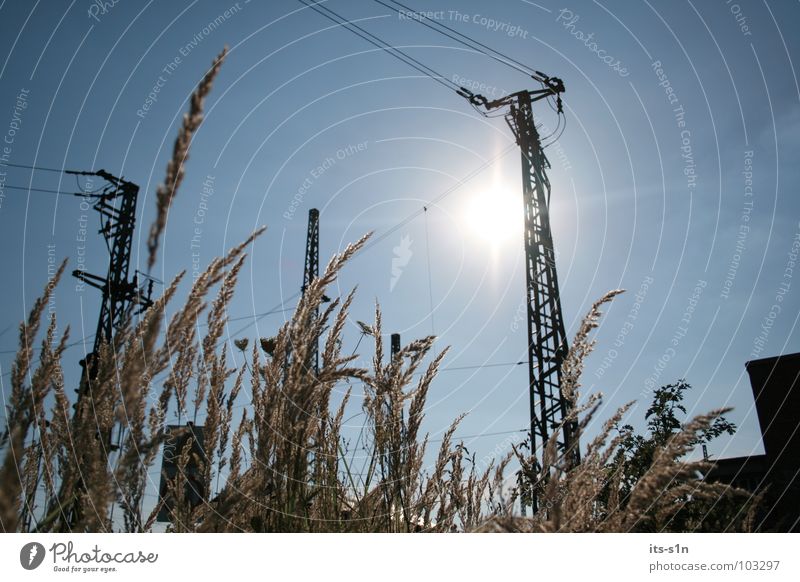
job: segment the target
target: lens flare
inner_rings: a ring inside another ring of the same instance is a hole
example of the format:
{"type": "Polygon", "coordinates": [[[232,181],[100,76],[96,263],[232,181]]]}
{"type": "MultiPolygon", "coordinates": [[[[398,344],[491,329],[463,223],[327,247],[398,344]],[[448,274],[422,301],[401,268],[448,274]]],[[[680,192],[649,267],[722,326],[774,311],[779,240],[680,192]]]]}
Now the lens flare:
{"type": "Polygon", "coordinates": [[[470,228],[482,241],[494,246],[498,246],[515,237],[521,233],[523,223],[521,195],[512,189],[504,186],[498,186],[476,192],[472,199],[468,202],[465,219],[470,228]]]}

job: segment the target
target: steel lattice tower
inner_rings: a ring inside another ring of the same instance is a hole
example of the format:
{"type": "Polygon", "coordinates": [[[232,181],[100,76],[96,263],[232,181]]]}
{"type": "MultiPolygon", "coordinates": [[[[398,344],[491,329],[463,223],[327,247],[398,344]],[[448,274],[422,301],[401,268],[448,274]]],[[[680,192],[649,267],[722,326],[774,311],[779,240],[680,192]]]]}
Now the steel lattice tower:
{"type": "MultiPolygon", "coordinates": [[[[301,291],[304,294],[309,285],[319,276],[319,213],[318,209],[310,209],[309,214],[305,258],[303,283],[301,291]]],[[[319,361],[318,344],[315,342],[312,355],[311,353],[309,359],[313,363],[315,376],[319,374],[319,361]]]]}
{"type": "Polygon", "coordinates": [[[394,333],[390,335],[391,347],[391,355],[392,361],[398,355],[401,350],[401,335],[398,333],[394,333]]]}
{"type": "Polygon", "coordinates": [[[559,449],[567,455],[568,466],[579,461],[579,444],[577,440],[577,424],[574,420],[564,423],[572,404],[565,398],[562,388],[562,364],[568,352],[568,345],[562,313],[553,241],[549,218],[550,184],[546,171],[550,166],[545,154],[535,122],[532,107],[532,102],[555,96],[559,114],[561,110],[560,94],[565,90],[562,80],[538,74],[534,78],[542,83],[543,89],[517,92],[497,100],[490,101],[463,88],[459,93],[474,104],[487,110],[507,108],[505,118],[521,150],[523,187],[528,356],[531,453],[535,452],[546,443],[560,425],[564,424],[558,438],[559,449]]]}
{"type": "Polygon", "coordinates": [[[78,270],[73,271],[73,276],[91,286],[100,290],[102,294],[101,307],[94,342],[93,350],[84,366],[89,372],[89,379],[93,377],[94,360],[102,344],[111,343],[117,331],[125,325],[133,314],[135,306],[139,308],[139,312],[146,310],[151,305],[152,281],[151,279],[146,290],[140,288],[136,274],[131,281],[129,275],[131,249],[135,224],[135,216],[139,187],[135,184],[116,177],[103,170],[95,172],[81,172],[80,175],[94,175],[104,178],[108,183],[101,194],[94,196],[96,200],[94,208],[101,216],[102,226],[100,233],[105,238],[109,251],[109,259],[107,276],[103,277],[78,270]]]}
{"type": "MultiPolygon", "coordinates": [[[[532,113],[531,92],[524,91],[517,94],[506,117],[521,149],[524,211],[524,232],[528,336],[528,362],[530,389],[531,429],[534,451],[537,440],[543,445],[569,412],[569,407],[562,390],[562,364],[568,350],[568,342],[563,319],[552,235],[549,217],[550,183],[545,171],[550,165],[544,153],[532,113]]],[[[576,461],[579,454],[577,444],[573,442],[576,429],[575,422],[571,422],[562,430],[560,442],[562,450],[571,452],[576,461]]]]}
{"type": "MultiPolygon", "coordinates": [[[[101,228],[99,232],[104,238],[109,251],[108,274],[103,277],[80,270],[73,271],[72,275],[87,284],[100,290],[102,294],[100,310],[92,351],[81,361],[82,371],[77,400],[75,404],[75,422],[81,422],[86,413],[85,407],[94,405],[92,386],[97,374],[97,358],[102,345],[113,345],[116,334],[131,322],[132,316],[145,310],[153,304],[151,299],[153,280],[150,279],[146,288],[140,288],[137,275],[129,279],[130,258],[135,224],[136,209],[139,187],[135,184],[114,176],[103,170],[95,172],[65,172],[70,174],[102,177],[107,183],[99,193],[81,194],[84,198],[96,200],[93,207],[101,216],[101,228]]],[[[72,504],[63,508],[68,524],[74,524],[78,521],[82,508],[77,496],[72,504]]],[[[111,431],[100,434],[98,428],[97,439],[107,456],[113,449],[111,431]]],[[[79,481],[78,486],[79,492],[85,485],[79,481]]]]}

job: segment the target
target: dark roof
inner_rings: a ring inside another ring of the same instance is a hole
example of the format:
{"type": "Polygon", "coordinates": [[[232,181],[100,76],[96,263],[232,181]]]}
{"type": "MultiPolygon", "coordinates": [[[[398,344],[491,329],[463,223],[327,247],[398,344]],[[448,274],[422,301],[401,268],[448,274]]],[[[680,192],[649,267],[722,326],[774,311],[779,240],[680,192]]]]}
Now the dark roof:
{"type": "Polygon", "coordinates": [[[779,360],[800,360],[800,352],[797,353],[780,355],[748,361],[745,363],[745,367],[750,367],[751,365],[758,366],[763,366],[773,364],[779,360]]]}
{"type": "Polygon", "coordinates": [[[714,466],[709,472],[709,474],[719,478],[725,476],[742,477],[749,474],[755,474],[764,475],[768,468],[767,455],[755,455],[753,456],[729,458],[714,460],[714,466]]]}

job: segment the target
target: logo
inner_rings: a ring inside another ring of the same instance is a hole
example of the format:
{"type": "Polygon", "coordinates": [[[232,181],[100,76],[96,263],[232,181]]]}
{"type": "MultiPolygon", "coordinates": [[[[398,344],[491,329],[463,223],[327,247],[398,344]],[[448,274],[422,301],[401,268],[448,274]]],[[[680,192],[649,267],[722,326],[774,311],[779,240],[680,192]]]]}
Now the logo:
{"type": "Polygon", "coordinates": [[[403,272],[403,268],[407,266],[413,254],[411,250],[412,241],[408,234],[402,237],[398,246],[393,247],[394,256],[392,260],[391,268],[392,276],[390,282],[390,292],[393,291],[403,272]]]}
{"type": "Polygon", "coordinates": [[[40,566],[45,557],[45,549],[43,545],[37,542],[30,542],[23,546],[20,552],[20,562],[23,568],[27,570],[33,570],[40,566]]]}

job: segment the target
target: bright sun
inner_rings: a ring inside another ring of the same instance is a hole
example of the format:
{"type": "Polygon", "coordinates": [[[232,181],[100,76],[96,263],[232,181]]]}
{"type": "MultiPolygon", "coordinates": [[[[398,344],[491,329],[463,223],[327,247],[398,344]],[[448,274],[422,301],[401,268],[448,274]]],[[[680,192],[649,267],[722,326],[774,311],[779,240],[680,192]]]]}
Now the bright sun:
{"type": "Polygon", "coordinates": [[[523,207],[520,193],[510,188],[500,186],[477,192],[467,206],[465,218],[472,230],[485,242],[489,243],[493,246],[497,246],[521,233],[523,224],[523,207]]]}

